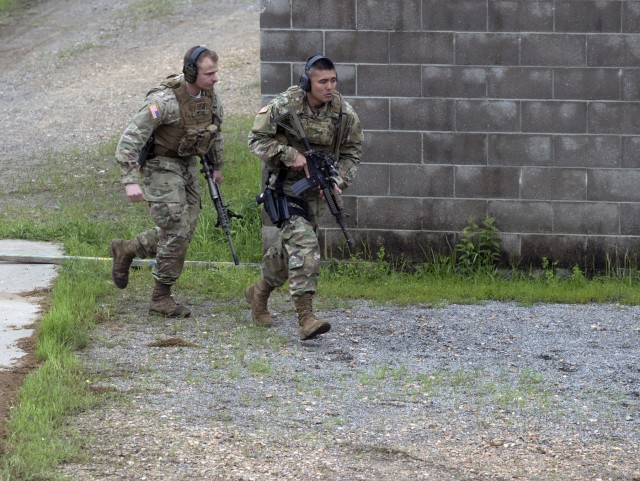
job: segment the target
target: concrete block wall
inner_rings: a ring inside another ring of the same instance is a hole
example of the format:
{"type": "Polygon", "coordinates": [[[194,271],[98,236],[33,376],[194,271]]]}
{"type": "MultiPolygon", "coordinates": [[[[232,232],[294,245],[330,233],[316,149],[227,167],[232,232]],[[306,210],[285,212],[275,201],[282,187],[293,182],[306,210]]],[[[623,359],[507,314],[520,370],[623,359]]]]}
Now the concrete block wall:
{"type": "MultiPolygon", "coordinates": [[[[493,216],[502,235],[504,256],[537,266],[543,256],[568,266],[576,263],[603,264],[607,259],[620,260],[637,252],[640,228],[640,1],[566,0],[324,0],[261,0],[261,89],[264,102],[297,81],[307,57],[322,52],[337,63],[340,89],[359,113],[367,137],[357,183],[347,193],[347,209],[352,215],[348,225],[354,236],[372,250],[383,244],[386,251],[421,261],[431,249],[448,253],[469,217],[493,216]]],[[[322,231],[326,250],[333,249],[341,234],[327,218],[322,231]]]]}

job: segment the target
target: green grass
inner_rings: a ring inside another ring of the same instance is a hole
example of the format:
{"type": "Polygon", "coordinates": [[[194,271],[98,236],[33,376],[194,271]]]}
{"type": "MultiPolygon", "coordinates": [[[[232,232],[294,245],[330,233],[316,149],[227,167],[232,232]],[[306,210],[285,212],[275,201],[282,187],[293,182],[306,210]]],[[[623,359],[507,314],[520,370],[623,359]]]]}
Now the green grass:
{"type": "MultiPolygon", "coordinates": [[[[81,439],[70,443],[64,429],[65,416],[98,403],[101,397],[91,391],[76,352],[86,346],[95,322],[111,317],[118,299],[111,283],[108,264],[72,262],[63,265],[53,287],[51,307],[44,315],[37,332],[36,355],[41,365],[24,380],[9,422],[6,452],[0,463],[0,481],[55,479],[56,465],[81,454],[81,439]]],[[[637,268],[611,269],[604,275],[588,278],[576,266],[568,277],[558,276],[554,266],[542,266],[543,275],[512,271],[457,274],[452,256],[431,255],[420,267],[389,258],[383,252],[375,259],[362,258],[347,262],[329,262],[322,270],[318,300],[326,305],[341,305],[347,299],[365,298],[378,303],[440,305],[447,303],[479,303],[488,300],[511,301],[527,304],[539,302],[585,303],[598,302],[640,303],[637,268]]],[[[113,156],[117,138],[92,151],[73,151],[46,159],[35,177],[27,183],[15,182],[11,189],[0,193],[0,237],[61,242],[67,255],[107,257],[109,240],[118,237],[129,238],[152,225],[145,205],[127,203],[113,156]]],[[[254,197],[261,190],[261,165],[247,149],[246,140],[252,118],[228,117],[225,130],[226,162],[222,192],[230,209],[245,217],[232,220],[232,237],[241,262],[259,262],[261,255],[261,214],[254,197]]],[[[246,287],[258,277],[257,268],[185,269],[180,281],[181,294],[196,300],[214,297],[226,316],[233,320],[240,308],[235,302],[246,287]]],[[[212,358],[212,368],[230,363],[238,367],[230,376],[251,375],[260,379],[274,375],[273,367],[263,360],[251,358],[249,345],[278,349],[287,341],[253,326],[238,325],[228,343],[234,348],[232,359],[212,358]]],[[[203,178],[203,208],[188,256],[189,260],[232,261],[226,235],[215,225],[216,215],[203,178]]],[[[410,380],[408,370],[384,365],[359,378],[365,386],[385,382],[410,383],[426,394],[440,389],[443,384],[455,385],[467,382],[461,373],[433,373],[410,380]]],[[[514,386],[484,386],[491,399],[507,404],[530,398],[544,398],[544,382],[534,373],[524,371],[514,386]]],[[[137,286],[131,295],[146,299],[151,277],[143,272],[134,274],[137,286]]]]}

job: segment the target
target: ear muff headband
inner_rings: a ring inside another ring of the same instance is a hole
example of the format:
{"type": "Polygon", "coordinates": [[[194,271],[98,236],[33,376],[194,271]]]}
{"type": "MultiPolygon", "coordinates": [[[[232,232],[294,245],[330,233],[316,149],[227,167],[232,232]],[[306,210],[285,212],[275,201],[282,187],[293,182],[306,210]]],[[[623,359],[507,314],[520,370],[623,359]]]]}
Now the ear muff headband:
{"type": "Polygon", "coordinates": [[[198,46],[191,54],[186,64],[183,69],[184,77],[186,82],[191,83],[195,83],[197,76],[197,61],[200,55],[208,49],[202,46],[198,46]]]}
{"type": "Polygon", "coordinates": [[[311,81],[308,75],[309,70],[310,70],[314,63],[321,59],[327,58],[323,55],[319,54],[309,58],[305,65],[304,70],[300,77],[299,85],[304,91],[309,92],[311,91],[311,81]]]}

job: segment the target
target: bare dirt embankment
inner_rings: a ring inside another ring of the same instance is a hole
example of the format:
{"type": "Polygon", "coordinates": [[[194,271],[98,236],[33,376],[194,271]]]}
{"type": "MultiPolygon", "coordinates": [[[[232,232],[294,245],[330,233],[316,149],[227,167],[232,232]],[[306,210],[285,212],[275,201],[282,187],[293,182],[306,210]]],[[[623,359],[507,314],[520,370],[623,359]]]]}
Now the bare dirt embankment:
{"type": "MultiPolygon", "coordinates": [[[[59,473],[78,480],[437,480],[640,480],[640,309],[636,307],[488,304],[472,306],[376,306],[361,301],[317,308],[335,327],[320,339],[300,344],[290,303],[283,293],[274,298],[275,326],[265,331],[251,325],[240,287],[237,300],[208,299],[192,307],[192,318],[169,322],[146,315],[147,291],[139,287],[148,272],[133,272],[131,288],[115,292],[117,312],[111,321],[100,324],[82,354],[88,379],[96,388],[117,394],[95,410],[76,414],[67,421],[85,442],[88,458],[62,466],[59,473]]],[[[0,30],[0,129],[3,133],[0,186],[7,193],[31,181],[49,151],[81,150],[119,135],[149,87],[178,67],[183,53],[191,45],[204,43],[220,53],[223,79],[219,87],[228,113],[253,113],[259,104],[259,14],[257,1],[226,0],[155,2],[174,5],[171,13],[154,16],[144,12],[145,3],[128,0],[48,0],[23,11],[0,30]]]]}

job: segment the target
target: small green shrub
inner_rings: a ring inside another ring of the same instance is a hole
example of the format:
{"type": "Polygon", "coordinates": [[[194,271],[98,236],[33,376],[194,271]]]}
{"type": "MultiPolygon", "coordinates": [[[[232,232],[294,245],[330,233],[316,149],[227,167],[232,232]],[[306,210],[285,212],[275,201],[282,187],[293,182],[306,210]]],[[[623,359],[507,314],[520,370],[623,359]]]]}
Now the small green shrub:
{"type": "Polygon", "coordinates": [[[455,246],[456,262],[456,270],[463,274],[486,273],[494,272],[500,260],[500,233],[494,223],[495,219],[487,215],[480,223],[477,223],[474,217],[470,216],[467,220],[467,224],[464,228],[461,234],[458,242],[455,246]]]}

